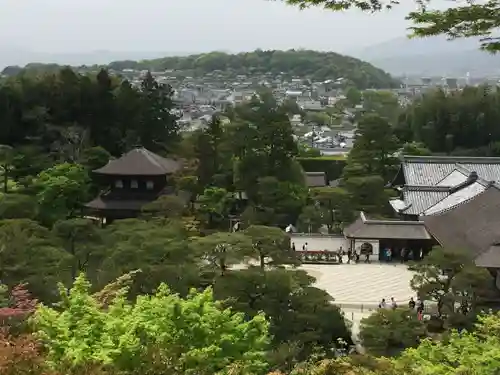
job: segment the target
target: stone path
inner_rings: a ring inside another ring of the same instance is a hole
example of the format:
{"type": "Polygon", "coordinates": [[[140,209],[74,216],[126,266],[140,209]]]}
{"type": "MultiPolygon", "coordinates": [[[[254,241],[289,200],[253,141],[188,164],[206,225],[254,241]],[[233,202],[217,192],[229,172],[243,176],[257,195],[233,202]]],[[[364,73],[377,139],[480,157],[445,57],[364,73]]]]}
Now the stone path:
{"type": "Polygon", "coordinates": [[[393,296],[399,304],[406,304],[409,299],[415,295],[410,286],[410,281],[414,274],[408,270],[406,266],[398,264],[398,265],[378,263],[371,264],[351,264],[329,265],[304,265],[300,267],[317,279],[316,286],[326,291],[335,299],[335,303],[344,308],[352,308],[359,310],[363,304],[367,307],[376,307],[382,298],[386,298],[387,302],[393,296]]]}
{"type": "Polygon", "coordinates": [[[410,286],[410,281],[414,274],[404,265],[397,264],[371,263],[373,264],[310,265],[304,265],[300,267],[317,279],[315,286],[328,292],[335,300],[335,304],[341,308],[347,318],[352,324],[352,335],[359,351],[364,351],[359,343],[359,326],[362,319],[369,316],[378,306],[380,300],[385,297],[388,302],[392,296],[399,305],[406,305],[408,300],[415,295],[410,286]]]}

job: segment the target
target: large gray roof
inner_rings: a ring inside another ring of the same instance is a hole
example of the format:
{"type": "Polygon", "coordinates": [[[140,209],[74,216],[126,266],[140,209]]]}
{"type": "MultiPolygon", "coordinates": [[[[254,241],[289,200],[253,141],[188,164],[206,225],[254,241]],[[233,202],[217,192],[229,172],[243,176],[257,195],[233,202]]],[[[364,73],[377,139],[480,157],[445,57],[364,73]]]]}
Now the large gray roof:
{"type": "Polygon", "coordinates": [[[489,181],[500,181],[500,158],[492,157],[459,157],[437,156],[408,156],[404,155],[402,159],[401,167],[405,178],[405,183],[409,185],[436,185],[447,176],[456,169],[459,168],[468,172],[467,174],[474,171],[482,178],[489,181]]]}
{"type": "Polygon", "coordinates": [[[492,185],[482,193],[467,201],[462,203],[447,211],[439,215],[425,216],[423,220],[428,231],[443,247],[451,250],[455,249],[467,250],[475,257],[477,257],[477,264],[484,267],[488,266],[488,262],[493,267],[500,263],[500,254],[495,249],[491,247],[500,243],[500,188],[496,185],[492,185]]]}
{"type": "Polygon", "coordinates": [[[111,160],[107,165],[94,171],[94,173],[105,175],[146,176],[156,176],[172,174],[178,171],[181,166],[180,162],[172,159],[164,158],[144,148],[135,148],[118,159],[111,160]]]}
{"type": "Polygon", "coordinates": [[[344,229],[344,234],[347,238],[360,239],[404,239],[425,240],[429,240],[432,238],[427,231],[423,222],[417,221],[383,220],[368,220],[362,211],[359,218],[355,222],[344,229]]]}
{"type": "Polygon", "coordinates": [[[400,173],[404,175],[405,184],[401,189],[401,199],[394,199],[389,201],[396,212],[412,215],[434,215],[448,210],[461,203],[469,200],[486,190],[490,184],[500,180],[500,158],[483,158],[403,156],[400,173]]]}

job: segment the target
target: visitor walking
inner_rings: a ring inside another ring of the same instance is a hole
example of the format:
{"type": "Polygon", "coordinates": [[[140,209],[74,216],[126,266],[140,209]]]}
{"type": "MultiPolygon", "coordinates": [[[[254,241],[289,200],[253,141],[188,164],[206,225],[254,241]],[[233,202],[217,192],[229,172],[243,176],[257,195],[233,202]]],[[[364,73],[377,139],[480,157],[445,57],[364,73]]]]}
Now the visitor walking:
{"type": "Polygon", "coordinates": [[[416,303],[417,302],[415,302],[413,297],[412,296],[409,302],[408,301],[408,306],[410,310],[411,310],[415,309],[416,303]]]}
{"type": "Polygon", "coordinates": [[[419,297],[416,304],[417,310],[417,316],[419,320],[423,320],[424,307],[424,303],[419,297]]]}
{"type": "Polygon", "coordinates": [[[391,297],[391,307],[394,311],[397,307],[397,304],[394,298],[395,297],[391,297]]]}
{"type": "Polygon", "coordinates": [[[387,308],[387,304],[385,300],[385,298],[383,298],[379,304],[379,308],[382,309],[383,309],[387,308]]]}
{"type": "Polygon", "coordinates": [[[388,262],[391,262],[392,260],[392,250],[389,248],[387,248],[386,251],[386,258],[388,262]]]}
{"type": "Polygon", "coordinates": [[[294,251],[296,251],[296,247],[294,242],[292,242],[291,246],[291,250],[294,251]]]}
{"type": "Polygon", "coordinates": [[[308,243],[307,242],[302,246],[302,250],[304,251],[308,251],[308,243]]]}

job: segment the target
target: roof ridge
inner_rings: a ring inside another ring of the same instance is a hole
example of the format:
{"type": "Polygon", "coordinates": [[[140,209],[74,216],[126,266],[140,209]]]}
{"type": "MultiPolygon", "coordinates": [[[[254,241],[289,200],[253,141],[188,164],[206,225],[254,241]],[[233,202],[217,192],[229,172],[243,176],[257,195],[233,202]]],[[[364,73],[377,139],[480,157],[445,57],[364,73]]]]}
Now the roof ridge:
{"type": "Polygon", "coordinates": [[[451,187],[452,186],[448,186],[428,185],[404,185],[403,187],[403,191],[418,191],[439,192],[446,192],[450,191],[451,187]]]}
{"type": "Polygon", "coordinates": [[[458,156],[425,156],[405,155],[401,155],[402,162],[406,162],[415,163],[419,162],[432,163],[444,163],[455,164],[460,163],[479,164],[483,163],[485,164],[489,163],[494,162],[494,164],[500,164],[500,157],[480,157],[458,156]]]}
{"type": "MultiPolygon", "coordinates": [[[[437,214],[433,215],[423,215],[426,216],[438,216],[442,215],[459,207],[482,195],[492,187],[498,190],[500,190],[500,185],[499,187],[497,183],[491,183],[486,189],[479,193],[457,204],[439,211],[437,214]]],[[[437,204],[443,200],[437,202],[434,206],[437,204]]],[[[446,199],[449,195],[446,197],[442,200],[446,199]]],[[[433,207],[433,206],[429,207],[429,208],[433,207]]]]}

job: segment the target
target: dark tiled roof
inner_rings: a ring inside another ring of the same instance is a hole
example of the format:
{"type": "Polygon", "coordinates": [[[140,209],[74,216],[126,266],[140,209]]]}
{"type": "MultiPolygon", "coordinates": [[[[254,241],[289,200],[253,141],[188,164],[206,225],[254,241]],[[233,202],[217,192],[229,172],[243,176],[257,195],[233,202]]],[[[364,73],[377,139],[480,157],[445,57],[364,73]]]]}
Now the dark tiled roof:
{"type": "MultiPolygon", "coordinates": [[[[424,217],[423,220],[428,231],[444,248],[455,249],[461,249],[469,251],[476,257],[486,252],[491,246],[500,242],[500,191],[498,185],[492,185],[482,193],[463,203],[439,215],[429,216],[424,217]]],[[[486,260],[491,261],[491,258],[485,256],[483,262],[486,260]]]]}
{"type": "Polygon", "coordinates": [[[362,211],[360,217],[355,222],[344,229],[344,235],[349,238],[370,239],[402,239],[429,240],[432,238],[427,231],[423,222],[415,221],[385,220],[368,220],[362,211]]]}
{"type": "Polygon", "coordinates": [[[137,148],[130,151],[118,159],[112,160],[105,166],[94,171],[94,173],[105,175],[129,175],[154,176],[171,174],[177,172],[181,167],[181,163],[175,160],[164,158],[144,148],[137,148]]]}
{"type": "Polygon", "coordinates": [[[478,267],[493,268],[500,268],[500,245],[493,245],[487,250],[476,258],[475,262],[478,267]]]}
{"type": "Polygon", "coordinates": [[[100,197],[98,197],[85,205],[85,207],[92,209],[101,210],[120,210],[141,211],[142,207],[152,202],[151,201],[135,200],[111,200],[100,197]]]}
{"type": "Polygon", "coordinates": [[[326,186],[326,176],[325,172],[306,172],[306,183],[308,187],[322,187],[326,186]]]}
{"type": "Polygon", "coordinates": [[[406,183],[412,185],[436,185],[457,168],[469,172],[475,171],[483,179],[489,181],[500,181],[500,158],[496,157],[462,157],[440,156],[411,156],[403,155],[401,165],[406,183]]]}
{"type": "Polygon", "coordinates": [[[443,199],[449,194],[449,188],[445,187],[437,187],[433,186],[429,187],[419,186],[408,186],[403,187],[403,196],[407,209],[402,210],[405,214],[414,215],[420,215],[427,209],[443,199]]]}

